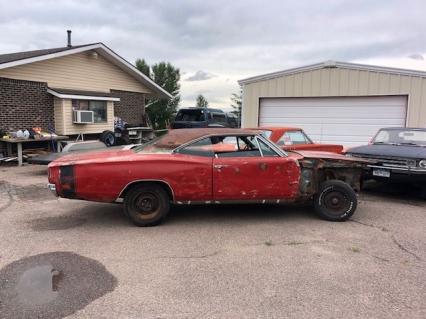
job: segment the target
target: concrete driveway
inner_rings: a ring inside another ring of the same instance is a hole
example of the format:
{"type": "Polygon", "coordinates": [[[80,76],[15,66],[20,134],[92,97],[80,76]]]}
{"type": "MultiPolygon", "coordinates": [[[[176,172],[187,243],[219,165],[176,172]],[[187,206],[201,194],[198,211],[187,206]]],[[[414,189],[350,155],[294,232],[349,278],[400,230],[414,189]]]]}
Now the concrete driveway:
{"type": "Polygon", "coordinates": [[[69,317],[74,318],[377,318],[426,318],[426,203],[405,190],[391,194],[373,190],[361,195],[359,207],[352,220],[344,223],[333,223],[318,219],[310,206],[219,206],[175,207],[164,225],[158,227],[140,228],[132,226],[123,215],[120,206],[54,198],[46,188],[45,167],[25,166],[20,168],[0,166],[0,301],[0,318],[41,316],[45,318],[69,317]],[[40,285],[41,289],[49,290],[44,299],[33,297],[38,294],[26,288],[30,277],[45,278],[52,271],[48,287],[40,285]]]}

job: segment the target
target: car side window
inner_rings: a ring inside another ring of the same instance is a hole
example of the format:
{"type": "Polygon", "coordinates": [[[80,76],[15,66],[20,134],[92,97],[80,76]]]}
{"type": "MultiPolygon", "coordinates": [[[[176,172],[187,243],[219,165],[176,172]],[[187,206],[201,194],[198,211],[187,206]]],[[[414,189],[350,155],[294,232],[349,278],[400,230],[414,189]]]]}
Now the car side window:
{"type": "Polygon", "coordinates": [[[257,142],[254,136],[224,136],[220,137],[212,137],[213,149],[216,157],[260,157],[261,155],[257,142]]]}
{"type": "Polygon", "coordinates": [[[178,150],[176,153],[189,155],[207,157],[214,157],[215,154],[213,150],[212,143],[210,138],[205,138],[201,140],[200,140],[178,150]]]}

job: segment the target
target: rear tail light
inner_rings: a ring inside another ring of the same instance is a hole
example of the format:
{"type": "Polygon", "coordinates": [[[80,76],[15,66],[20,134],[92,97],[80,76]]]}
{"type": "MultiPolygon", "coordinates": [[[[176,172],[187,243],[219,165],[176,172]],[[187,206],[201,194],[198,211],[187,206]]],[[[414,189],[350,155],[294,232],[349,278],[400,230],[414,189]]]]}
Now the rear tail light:
{"type": "Polygon", "coordinates": [[[60,192],[63,197],[68,198],[75,198],[75,186],[74,171],[74,167],[70,165],[66,166],[61,166],[60,169],[60,192]]]}
{"type": "Polygon", "coordinates": [[[59,167],[49,167],[48,170],[48,179],[49,183],[55,184],[59,182],[59,167]]]}

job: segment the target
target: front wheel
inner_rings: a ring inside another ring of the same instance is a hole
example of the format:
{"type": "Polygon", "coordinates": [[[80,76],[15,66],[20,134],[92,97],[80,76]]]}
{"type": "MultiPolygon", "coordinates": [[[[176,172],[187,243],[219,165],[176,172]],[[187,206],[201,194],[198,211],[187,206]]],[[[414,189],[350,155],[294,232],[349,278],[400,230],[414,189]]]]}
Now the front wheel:
{"type": "Polygon", "coordinates": [[[166,191],[161,186],[153,184],[142,185],[136,186],[129,190],[125,197],[124,206],[125,213],[134,224],[138,226],[154,226],[160,224],[169,212],[170,206],[170,199],[166,191]]]}
{"type": "Polygon", "coordinates": [[[314,204],[317,214],[323,219],[331,221],[345,221],[351,217],[357,208],[357,196],[354,190],[345,182],[338,180],[330,180],[321,184],[318,192],[314,197],[314,204]]]}

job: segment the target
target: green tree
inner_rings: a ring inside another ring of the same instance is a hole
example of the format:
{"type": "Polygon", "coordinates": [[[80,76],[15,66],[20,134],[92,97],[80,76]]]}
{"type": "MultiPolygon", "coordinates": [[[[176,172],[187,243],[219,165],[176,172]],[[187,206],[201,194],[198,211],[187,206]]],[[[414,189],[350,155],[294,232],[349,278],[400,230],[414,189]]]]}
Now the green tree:
{"type": "Polygon", "coordinates": [[[242,125],[241,124],[241,119],[242,101],[242,87],[240,87],[240,89],[238,93],[233,93],[230,98],[232,103],[231,106],[233,109],[234,110],[230,112],[236,115],[238,119],[238,126],[242,125]]]}
{"type": "Polygon", "coordinates": [[[196,107],[200,108],[204,108],[208,107],[208,102],[205,97],[201,94],[199,94],[196,99],[196,107]]]}
{"type": "Polygon", "coordinates": [[[136,62],[136,67],[143,73],[148,76],[157,84],[172,95],[172,97],[169,101],[168,99],[153,98],[146,100],[146,111],[154,129],[163,129],[167,127],[167,125],[174,116],[177,110],[178,105],[180,101],[180,97],[179,93],[180,89],[180,70],[167,62],[159,62],[151,67],[142,59],[138,59],[136,62]]]}
{"type": "Polygon", "coordinates": [[[144,74],[150,78],[151,78],[151,69],[149,65],[148,65],[144,59],[137,59],[135,64],[137,69],[144,74]]]}

